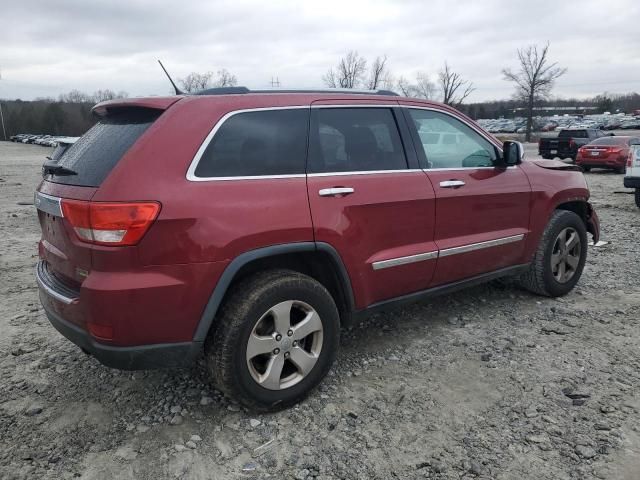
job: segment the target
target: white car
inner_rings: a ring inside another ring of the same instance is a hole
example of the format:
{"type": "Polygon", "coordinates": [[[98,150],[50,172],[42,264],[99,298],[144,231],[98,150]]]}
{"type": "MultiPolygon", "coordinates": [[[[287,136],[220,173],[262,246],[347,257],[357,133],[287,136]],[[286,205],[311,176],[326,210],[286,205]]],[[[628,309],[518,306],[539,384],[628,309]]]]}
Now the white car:
{"type": "Polygon", "coordinates": [[[629,155],[627,162],[624,180],[624,188],[631,188],[635,189],[635,202],[639,209],[640,207],[640,145],[631,145],[629,155]]]}

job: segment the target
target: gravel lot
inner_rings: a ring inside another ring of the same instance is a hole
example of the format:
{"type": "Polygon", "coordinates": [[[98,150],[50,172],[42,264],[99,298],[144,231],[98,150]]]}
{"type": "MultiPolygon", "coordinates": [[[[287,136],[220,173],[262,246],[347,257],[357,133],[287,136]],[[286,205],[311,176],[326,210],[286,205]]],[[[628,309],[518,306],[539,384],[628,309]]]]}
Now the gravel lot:
{"type": "Polygon", "coordinates": [[[0,142],[0,441],[0,478],[232,479],[236,478],[349,479],[475,479],[638,479],[640,475],[640,281],[640,212],[623,188],[621,175],[596,172],[586,174],[601,221],[605,246],[590,249],[586,269],[576,291],[558,301],[534,296],[502,281],[384,314],[344,332],[338,361],[319,390],[300,406],[277,414],[256,415],[243,411],[209,386],[201,368],[130,373],[108,369],[82,352],[52,329],[40,307],[33,275],[39,231],[32,200],[46,148],[0,142]]]}

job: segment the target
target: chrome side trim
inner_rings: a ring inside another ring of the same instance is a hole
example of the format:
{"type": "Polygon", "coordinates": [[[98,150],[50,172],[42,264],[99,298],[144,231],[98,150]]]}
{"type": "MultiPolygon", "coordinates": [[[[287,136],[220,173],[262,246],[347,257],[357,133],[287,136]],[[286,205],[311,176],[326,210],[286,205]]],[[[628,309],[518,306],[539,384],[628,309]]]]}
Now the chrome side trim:
{"type": "Polygon", "coordinates": [[[41,271],[41,267],[39,264],[36,268],[36,280],[40,288],[45,291],[48,295],[63,303],[68,305],[78,302],[78,298],[68,297],[62,294],[54,289],[49,285],[46,282],[42,277],[41,271]]]}
{"type": "Polygon", "coordinates": [[[378,270],[392,267],[402,265],[423,261],[438,258],[438,251],[432,251],[408,256],[373,262],[372,265],[373,270],[378,270]]]}
{"type": "Polygon", "coordinates": [[[402,173],[406,173],[423,172],[423,169],[402,169],[400,170],[382,170],[360,171],[329,172],[313,173],[306,174],[309,177],[315,177],[338,176],[364,175],[381,174],[402,173]]]}
{"type": "Polygon", "coordinates": [[[439,251],[439,257],[444,257],[473,251],[516,242],[521,241],[524,237],[524,233],[512,236],[481,242],[446,249],[439,251]]]}
{"type": "Polygon", "coordinates": [[[236,110],[227,113],[221,117],[208,134],[197,151],[187,171],[186,179],[193,182],[216,181],[239,180],[261,179],[280,178],[304,178],[305,174],[276,175],[256,176],[232,177],[199,177],[195,176],[195,171],[204,153],[210,142],[226,120],[237,114],[250,112],[261,111],[304,109],[310,109],[308,105],[300,106],[268,107],[236,110]]]}
{"type": "Polygon", "coordinates": [[[61,206],[61,198],[49,195],[36,191],[34,194],[34,204],[37,209],[49,214],[59,217],[64,217],[61,206]]]}

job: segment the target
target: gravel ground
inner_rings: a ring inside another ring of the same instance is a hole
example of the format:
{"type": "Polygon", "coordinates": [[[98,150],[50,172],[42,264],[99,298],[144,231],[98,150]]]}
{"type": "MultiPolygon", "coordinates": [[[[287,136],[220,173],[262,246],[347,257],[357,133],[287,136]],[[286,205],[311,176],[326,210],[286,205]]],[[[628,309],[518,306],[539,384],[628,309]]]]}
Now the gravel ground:
{"type": "Polygon", "coordinates": [[[38,146],[0,143],[0,446],[0,478],[158,479],[162,478],[231,479],[237,478],[348,479],[473,479],[638,479],[640,470],[640,348],[640,301],[639,264],[640,212],[623,189],[621,175],[594,172],[587,175],[607,245],[591,249],[582,280],[572,294],[557,300],[536,297],[504,282],[488,284],[376,317],[344,332],[338,361],[318,391],[297,407],[276,414],[256,415],[244,411],[209,386],[201,368],[130,373],[108,369],[84,354],[51,327],[39,305],[33,275],[39,229],[31,199],[46,150],[38,146]]]}

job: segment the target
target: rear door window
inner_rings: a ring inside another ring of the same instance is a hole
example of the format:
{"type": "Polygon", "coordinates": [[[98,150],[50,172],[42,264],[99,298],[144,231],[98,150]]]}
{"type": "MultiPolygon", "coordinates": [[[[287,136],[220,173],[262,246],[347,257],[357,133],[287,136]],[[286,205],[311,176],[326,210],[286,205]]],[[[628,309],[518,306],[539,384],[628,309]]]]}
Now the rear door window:
{"type": "Polygon", "coordinates": [[[86,133],[76,142],[67,149],[59,159],[58,164],[76,173],[75,175],[47,175],[46,179],[53,182],[72,185],[96,187],[100,185],[122,157],[160,115],[162,111],[154,109],[132,108],[116,111],[101,119],[86,133]]]}
{"type": "Polygon", "coordinates": [[[395,170],[408,169],[407,162],[393,111],[389,108],[314,108],[312,116],[308,172],[313,173],[395,170]]]}
{"type": "Polygon", "coordinates": [[[304,174],[307,144],[309,109],[278,109],[236,113],[222,123],[203,153],[194,171],[195,176],[201,178],[260,176],[304,174]]]}

